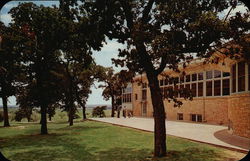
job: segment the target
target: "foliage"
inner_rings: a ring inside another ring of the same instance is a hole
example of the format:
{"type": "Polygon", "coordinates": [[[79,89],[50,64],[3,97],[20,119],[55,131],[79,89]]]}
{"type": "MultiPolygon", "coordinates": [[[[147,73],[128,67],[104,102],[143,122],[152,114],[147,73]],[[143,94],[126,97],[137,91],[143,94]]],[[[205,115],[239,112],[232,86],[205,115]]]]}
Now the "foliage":
{"type": "Polygon", "coordinates": [[[105,111],[107,107],[105,106],[98,106],[94,108],[92,112],[92,116],[95,117],[106,117],[105,114],[104,109],[105,111]]]}
{"type": "Polygon", "coordinates": [[[32,109],[30,108],[20,108],[19,110],[15,112],[15,119],[14,117],[15,121],[22,122],[20,121],[24,118],[27,118],[28,122],[32,121],[31,118],[32,113],[32,109]]]}

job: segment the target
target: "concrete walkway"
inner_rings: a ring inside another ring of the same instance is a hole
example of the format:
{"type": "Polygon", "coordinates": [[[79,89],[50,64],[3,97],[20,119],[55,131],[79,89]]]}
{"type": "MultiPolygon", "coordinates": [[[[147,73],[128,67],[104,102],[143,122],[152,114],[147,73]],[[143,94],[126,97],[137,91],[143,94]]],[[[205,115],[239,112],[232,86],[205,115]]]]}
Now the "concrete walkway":
{"type": "MultiPolygon", "coordinates": [[[[246,147],[241,147],[229,144],[228,141],[224,142],[216,138],[214,135],[216,132],[227,129],[227,127],[223,126],[205,124],[193,123],[182,122],[172,121],[166,121],[166,134],[167,134],[179,137],[201,142],[212,144],[223,147],[230,148],[243,151],[248,152],[250,148],[250,144],[246,147]]],[[[123,126],[134,128],[147,131],[153,132],[154,128],[154,120],[151,118],[138,118],[134,117],[132,118],[91,118],[91,120],[99,121],[113,124],[123,126]]],[[[237,142],[237,140],[233,140],[233,142],[237,142]]],[[[233,136],[232,139],[234,139],[233,136]]],[[[248,140],[250,139],[245,139],[248,140]]]]}

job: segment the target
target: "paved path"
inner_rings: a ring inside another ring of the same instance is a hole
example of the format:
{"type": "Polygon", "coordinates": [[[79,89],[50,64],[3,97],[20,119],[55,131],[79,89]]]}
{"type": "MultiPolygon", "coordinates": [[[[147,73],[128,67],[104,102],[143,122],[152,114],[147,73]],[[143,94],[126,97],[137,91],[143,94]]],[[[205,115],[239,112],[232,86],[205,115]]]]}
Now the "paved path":
{"type": "MultiPolygon", "coordinates": [[[[250,147],[250,144],[247,149],[242,147],[231,145],[216,138],[214,135],[215,132],[227,129],[227,127],[223,126],[205,124],[191,123],[184,122],[170,121],[166,121],[166,134],[189,139],[193,140],[221,146],[240,150],[249,151],[250,147]]],[[[153,132],[154,126],[154,122],[152,118],[138,118],[134,117],[132,118],[91,118],[91,120],[99,121],[118,125],[144,130],[153,132]]]]}

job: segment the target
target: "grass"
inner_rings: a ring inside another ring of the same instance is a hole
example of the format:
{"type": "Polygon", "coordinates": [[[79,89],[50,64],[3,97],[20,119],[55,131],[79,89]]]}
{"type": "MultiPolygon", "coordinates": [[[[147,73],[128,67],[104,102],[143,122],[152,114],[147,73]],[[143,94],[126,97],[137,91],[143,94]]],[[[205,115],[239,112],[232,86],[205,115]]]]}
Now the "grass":
{"type": "Polygon", "coordinates": [[[223,161],[227,160],[230,161],[238,160],[245,156],[245,154],[231,151],[204,144],[193,142],[188,140],[170,136],[167,137],[168,156],[160,159],[153,158],[153,134],[146,132],[136,130],[93,121],[75,122],[74,126],[70,127],[68,126],[67,122],[56,121],[48,123],[49,135],[39,135],[40,127],[39,123],[27,123],[23,122],[19,123],[12,122],[12,127],[8,128],[0,127],[0,151],[9,159],[13,161],[145,161],[149,160],[170,161],[223,161]]]}

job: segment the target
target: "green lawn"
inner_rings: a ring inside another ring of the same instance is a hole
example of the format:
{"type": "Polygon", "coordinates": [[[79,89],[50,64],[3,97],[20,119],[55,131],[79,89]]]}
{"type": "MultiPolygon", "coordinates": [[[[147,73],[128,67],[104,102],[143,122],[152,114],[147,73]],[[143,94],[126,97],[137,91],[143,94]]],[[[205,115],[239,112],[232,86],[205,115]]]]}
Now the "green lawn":
{"type": "MultiPolygon", "coordinates": [[[[93,121],[86,121],[82,122],[78,121],[70,128],[66,122],[50,122],[48,125],[49,133],[51,134],[45,136],[39,135],[40,125],[37,123],[16,123],[12,122],[12,127],[8,128],[0,127],[0,151],[8,158],[13,161],[97,161],[129,161],[158,160],[152,157],[153,149],[153,134],[136,130],[93,121]]],[[[219,160],[223,161],[227,160],[231,161],[241,159],[245,154],[214,147],[209,145],[193,142],[175,137],[168,136],[167,139],[168,156],[159,160],[178,161],[210,161],[219,160]]]]}

